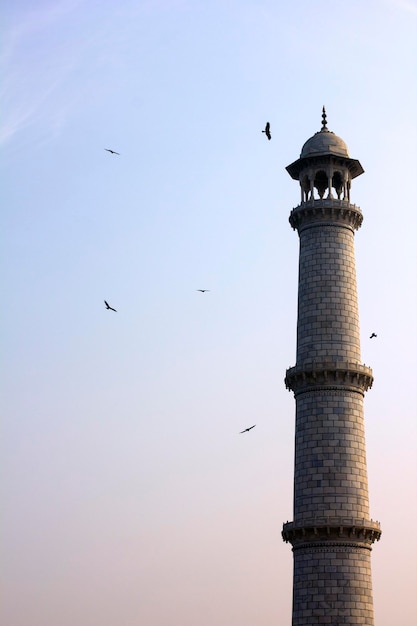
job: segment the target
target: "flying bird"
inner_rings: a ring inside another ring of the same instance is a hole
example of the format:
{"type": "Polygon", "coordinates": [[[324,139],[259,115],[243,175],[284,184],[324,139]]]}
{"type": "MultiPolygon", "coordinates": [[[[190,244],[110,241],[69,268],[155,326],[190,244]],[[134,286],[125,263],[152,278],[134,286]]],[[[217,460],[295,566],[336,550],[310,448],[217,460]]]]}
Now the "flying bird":
{"type": "Polygon", "coordinates": [[[112,154],[119,155],[121,154],[111,149],[104,149],[107,151],[111,153],[112,154]]]}
{"type": "Polygon", "coordinates": [[[209,289],[197,289],[197,291],[202,292],[202,293],[210,291],[209,289]]]}
{"type": "Polygon", "coordinates": [[[268,140],[271,140],[270,125],[270,124],[271,123],[267,122],[264,130],[262,130],[262,133],[265,133],[268,140]]]}
{"type": "Polygon", "coordinates": [[[117,312],[116,309],[115,309],[109,305],[107,301],[104,300],[105,305],[107,310],[111,310],[115,312],[117,312]]]}
{"type": "Polygon", "coordinates": [[[370,339],[375,338],[378,336],[374,333],[372,333],[370,337],[370,339]]]}
{"type": "Polygon", "coordinates": [[[242,433],[248,432],[256,426],[257,425],[253,425],[253,426],[247,428],[239,433],[240,434],[244,434],[242,433]]]}

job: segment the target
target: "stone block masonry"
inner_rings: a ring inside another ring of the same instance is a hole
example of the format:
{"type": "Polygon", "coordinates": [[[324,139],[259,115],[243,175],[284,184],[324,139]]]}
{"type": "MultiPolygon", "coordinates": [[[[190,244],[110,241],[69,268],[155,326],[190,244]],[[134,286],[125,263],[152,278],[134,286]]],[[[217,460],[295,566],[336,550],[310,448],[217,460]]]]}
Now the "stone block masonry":
{"type": "Polygon", "coordinates": [[[293,621],[300,626],[310,626],[314,624],[327,624],[335,626],[342,624],[361,624],[366,625],[373,624],[373,608],[370,557],[370,549],[359,548],[354,544],[345,543],[340,545],[313,547],[300,547],[294,553],[294,596],[297,600],[294,607],[293,621]]]}
{"type": "Polygon", "coordinates": [[[298,295],[297,364],[313,362],[318,359],[324,361],[360,361],[360,350],[359,327],[353,233],[350,229],[338,227],[334,225],[326,225],[325,227],[304,229],[300,234],[299,288],[298,295]]]}
{"type": "Polygon", "coordinates": [[[316,515],[327,517],[349,517],[367,518],[369,514],[368,487],[363,416],[363,399],[361,394],[336,390],[325,390],[324,394],[312,391],[301,394],[297,399],[296,438],[294,489],[294,520],[298,522],[316,515]]]}

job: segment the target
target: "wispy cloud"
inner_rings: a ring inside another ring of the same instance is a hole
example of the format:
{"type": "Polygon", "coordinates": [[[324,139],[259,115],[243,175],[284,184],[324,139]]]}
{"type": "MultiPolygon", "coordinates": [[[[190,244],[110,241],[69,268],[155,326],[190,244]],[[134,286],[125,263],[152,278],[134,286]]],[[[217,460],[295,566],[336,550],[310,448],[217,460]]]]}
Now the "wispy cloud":
{"type": "Polygon", "coordinates": [[[68,0],[70,1],[59,3],[52,3],[43,7],[37,7],[36,10],[18,13],[16,23],[12,25],[10,29],[3,33],[3,39],[0,57],[0,62],[5,65],[11,60],[20,46],[34,35],[44,31],[65,18],[72,12],[80,6],[82,0],[68,0]]]}
{"type": "MultiPolygon", "coordinates": [[[[0,128],[0,143],[9,142],[16,133],[25,129],[38,118],[43,116],[49,99],[57,92],[74,65],[69,49],[62,46],[58,47],[56,57],[51,59],[45,51],[44,43],[48,38],[48,33],[59,30],[60,25],[64,25],[69,16],[80,4],[79,0],[72,1],[58,5],[50,5],[39,10],[17,15],[18,23],[14,24],[4,34],[0,60],[0,65],[4,78],[0,95],[2,106],[2,124],[0,128]]],[[[62,120],[62,111],[56,110],[53,118],[57,115],[62,120]]]]}
{"type": "Polygon", "coordinates": [[[0,64],[4,78],[0,98],[2,102],[2,125],[0,129],[0,142],[10,142],[19,133],[37,125],[41,130],[42,139],[56,137],[80,105],[101,98],[104,102],[114,89],[114,85],[125,73],[128,85],[128,71],[132,77],[136,75],[138,64],[131,52],[138,54],[139,46],[147,42],[148,32],[144,24],[151,22],[159,25],[161,11],[167,21],[171,11],[178,11],[187,7],[187,0],[164,0],[140,2],[127,0],[109,11],[106,5],[91,5],[87,0],[68,0],[65,4],[51,5],[38,11],[16,13],[13,24],[5,34],[0,64]]]}
{"type": "Polygon", "coordinates": [[[417,16],[417,2],[413,2],[412,0],[389,0],[390,4],[391,4],[398,7],[399,9],[403,9],[405,11],[413,13],[417,16]]]}

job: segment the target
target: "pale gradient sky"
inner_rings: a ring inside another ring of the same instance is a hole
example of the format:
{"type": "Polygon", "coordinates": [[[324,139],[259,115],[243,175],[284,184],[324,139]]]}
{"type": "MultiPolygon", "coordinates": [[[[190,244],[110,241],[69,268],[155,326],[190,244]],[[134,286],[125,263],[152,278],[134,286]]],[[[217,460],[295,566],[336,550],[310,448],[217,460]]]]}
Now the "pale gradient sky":
{"type": "Polygon", "coordinates": [[[364,212],[364,224],[355,237],[363,361],[374,369],[375,382],[365,401],[371,516],[382,523],[383,535],[372,554],[376,625],[417,624],[416,591],[416,399],[416,219],[417,2],[399,0],[278,2],[274,0],[63,0],[6,0],[3,4],[1,62],[2,299],[1,578],[3,600],[0,612],[1,626],[231,626],[271,626],[291,624],[292,552],[280,537],[282,523],[292,519],[293,452],[295,401],[283,383],[286,368],[295,364],[298,237],[288,223],[289,212],[299,201],[299,188],[284,168],[299,157],[302,144],[321,127],[321,107],[326,104],[329,128],[346,141],[352,158],[359,159],[366,173],[353,182],[351,198],[364,212]],[[271,122],[272,142],[260,133],[267,119],[271,122]],[[238,431],[256,423],[256,428],[244,436],[238,431]],[[119,312],[104,311],[104,298],[119,312]]]}

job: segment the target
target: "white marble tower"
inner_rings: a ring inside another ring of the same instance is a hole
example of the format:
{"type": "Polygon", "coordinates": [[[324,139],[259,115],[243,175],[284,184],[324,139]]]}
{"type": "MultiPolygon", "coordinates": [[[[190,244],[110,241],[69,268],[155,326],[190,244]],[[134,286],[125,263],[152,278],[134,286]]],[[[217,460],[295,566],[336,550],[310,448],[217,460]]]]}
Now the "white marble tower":
{"type": "Polygon", "coordinates": [[[364,171],[359,161],[350,158],[345,142],[327,129],[326,113],[323,107],[322,128],[304,144],[299,159],[286,168],[292,178],[300,182],[301,202],[290,214],[289,222],[298,233],[300,242],[296,365],[286,371],[285,385],[294,392],[296,404],[294,495],[293,521],[284,524],[282,534],[284,540],[292,545],[294,566],[292,626],[374,625],[370,559],[372,543],[381,536],[380,524],[370,519],[369,508],[363,406],[364,393],[373,383],[372,370],[361,363],[354,244],[354,233],[362,224],[361,210],[350,201],[351,181],[364,171]]]}

